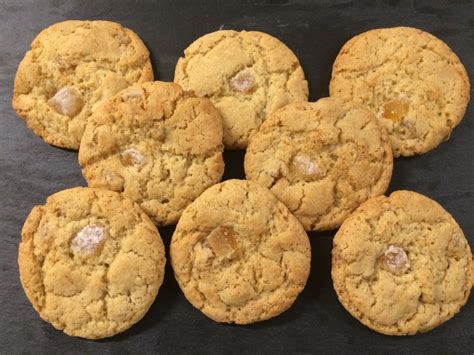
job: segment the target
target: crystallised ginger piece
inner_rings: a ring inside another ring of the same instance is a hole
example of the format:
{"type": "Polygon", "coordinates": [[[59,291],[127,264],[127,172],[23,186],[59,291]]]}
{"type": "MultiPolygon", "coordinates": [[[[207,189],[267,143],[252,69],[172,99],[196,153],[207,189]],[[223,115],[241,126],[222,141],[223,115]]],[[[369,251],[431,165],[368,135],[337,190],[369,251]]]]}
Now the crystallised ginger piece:
{"type": "Polygon", "coordinates": [[[311,160],[311,159],[308,155],[302,154],[298,154],[293,157],[292,161],[292,165],[297,171],[299,173],[303,175],[310,176],[318,173],[319,171],[317,164],[311,160]]]}
{"type": "Polygon", "coordinates": [[[395,99],[384,104],[383,109],[383,116],[384,118],[389,119],[395,122],[400,122],[402,119],[407,113],[409,108],[409,104],[406,100],[396,99],[395,99]]]}
{"type": "Polygon", "coordinates": [[[83,254],[90,255],[94,254],[105,238],[105,228],[92,224],[88,225],[81,229],[73,239],[71,243],[71,248],[74,254],[83,254]]]}
{"type": "Polygon", "coordinates": [[[125,100],[142,99],[144,98],[144,94],[142,89],[138,87],[133,87],[126,90],[122,93],[122,98],[125,100]]]}
{"type": "Polygon", "coordinates": [[[251,91],[254,88],[255,80],[254,76],[247,70],[243,70],[238,73],[232,78],[230,80],[230,84],[233,90],[243,93],[247,93],[251,91]]]}
{"type": "Polygon", "coordinates": [[[68,87],[64,87],[57,92],[53,97],[48,100],[47,104],[54,109],[57,113],[71,117],[71,118],[77,115],[83,109],[84,103],[79,92],[73,88],[68,87]]]}
{"type": "Polygon", "coordinates": [[[212,231],[207,237],[207,241],[210,247],[219,260],[231,259],[237,256],[239,250],[239,246],[237,241],[235,238],[235,233],[231,228],[219,226],[212,231]]]}
{"type": "Polygon", "coordinates": [[[389,246],[380,259],[382,267],[387,271],[397,275],[400,275],[406,272],[410,267],[410,263],[407,255],[404,249],[398,246],[394,245],[389,245],[389,246]]]}
{"type": "Polygon", "coordinates": [[[138,167],[144,164],[145,163],[145,159],[141,152],[137,149],[135,148],[131,148],[124,150],[122,153],[122,160],[124,164],[124,165],[129,166],[134,165],[132,166],[138,167]]]}

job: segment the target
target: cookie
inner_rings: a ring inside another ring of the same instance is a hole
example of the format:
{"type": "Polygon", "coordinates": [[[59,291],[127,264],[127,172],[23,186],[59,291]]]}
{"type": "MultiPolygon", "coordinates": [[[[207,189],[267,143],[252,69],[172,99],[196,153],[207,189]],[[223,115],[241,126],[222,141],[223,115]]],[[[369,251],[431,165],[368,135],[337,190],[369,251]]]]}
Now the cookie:
{"type": "Polygon", "coordinates": [[[330,95],[339,97],[346,101],[354,101],[367,106],[375,113],[383,126],[387,129],[394,156],[410,156],[427,152],[435,148],[442,142],[448,139],[453,129],[463,118],[470,97],[470,85],[466,71],[459,59],[446,44],[432,35],[415,28],[403,27],[370,30],[353,38],[344,45],[338,55],[333,66],[332,78],[330,84],[330,95]]]}
{"type": "Polygon", "coordinates": [[[297,220],[288,210],[269,190],[253,182],[242,180],[228,180],[210,188],[194,201],[184,212],[173,235],[170,248],[171,263],[177,280],[187,299],[207,316],[217,322],[247,324],[268,319],[278,315],[289,308],[306,284],[310,269],[311,250],[308,238],[303,228],[297,220]]]}
{"type": "Polygon", "coordinates": [[[33,41],[31,47],[19,65],[15,79],[12,105],[17,114],[26,121],[29,128],[48,143],[63,148],[78,149],[86,122],[92,111],[106,99],[134,83],[154,80],[148,49],[136,34],[116,23],[107,21],[65,21],[53,25],[42,31],[33,41]]]}
{"type": "Polygon", "coordinates": [[[222,136],[222,120],[218,112],[208,99],[194,97],[175,83],[166,83],[158,81],[132,85],[107,101],[89,118],[80,147],[79,159],[83,174],[90,187],[107,189],[120,192],[139,204],[156,224],[165,225],[176,223],[184,208],[207,188],[220,181],[224,170],[222,136]]]}
{"type": "Polygon", "coordinates": [[[282,201],[299,220],[307,230],[327,230],[337,228],[350,213],[368,198],[383,194],[387,189],[392,173],[393,159],[389,141],[383,129],[379,126],[373,113],[363,107],[343,102],[334,98],[323,98],[314,103],[303,102],[290,104],[277,111],[262,124],[252,138],[246,152],[244,166],[247,179],[255,181],[268,188],[282,201]]]}
{"type": "Polygon", "coordinates": [[[61,191],[49,197],[45,205],[34,207],[23,225],[18,261],[21,282],[29,300],[42,319],[71,336],[93,339],[108,337],[124,331],[140,320],[148,310],[155,299],[164,277],[165,253],[161,238],[155,226],[141,209],[131,201],[115,192],[78,187],[61,191]]]}
{"type": "Polygon", "coordinates": [[[197,96],[209,98],[221,113],[224,121],[224,143],[227,149],[241,149],[246,147],[250,136],[265,118],[279,108],[290,102],[308,100],[308,85],[298,59],[288,47],[276,38],[264,33],[253,31],[244,31],[222,30],[205,35],[194,42],[184,51],[184,56],[177,62],[174,81],[178,83],[186,90],[193,90],[197,96]]]}
{"type": "Polygon", "coordinates": [[[472,286],[472,255],[468,244],[460,227],[449,213],[434,201],[423,195],[409,191],[396,191],[388,197],[382,196],[371,199],[358,208],[342,225],[334,238],[334,244],[332,254],[332,276],[335,290],[342,305],[356,318],[365,325],[378,332],[389,335],[409,335],[430,330],[440,325],[455,315],[466,302],[472,286]]]}

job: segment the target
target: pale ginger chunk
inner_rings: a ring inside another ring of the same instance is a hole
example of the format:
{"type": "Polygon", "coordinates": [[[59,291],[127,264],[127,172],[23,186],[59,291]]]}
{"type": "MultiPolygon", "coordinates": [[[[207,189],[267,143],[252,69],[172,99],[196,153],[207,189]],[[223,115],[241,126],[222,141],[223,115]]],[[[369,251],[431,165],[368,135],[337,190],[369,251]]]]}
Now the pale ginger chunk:
{"type": "Polygon", "coordinates": [[[73,88],[68,87],[64,87],[56,93],[53,97],[48,100],[48,105],[54,109],[57,113],[71,117],[71,118],[75,116],[80,113],[84,105],[82,98],[79,92],[73,88]]]}
{"type": "Polygon", "coordinates": [[[298,173],[305,176],[309,176],[318,174],[322,172],[320,168],[318,166],[308,155],[303,154],[299,154],[294,156],[292,160],[292,164],[293,168],[295,168],[297,172],[298,173]]]}
{"type": "Polygon", "coordinates": [[[233,259],[238,255],[239,251],[239,245],[235,237],[235,233],[231,228],[219,226],[212,231],[207,237],[207,242],[212,250],[219,260],[229,259],[233,259]]]}
{"type": "Polygon", "coordinates": [[[124,165],[128,166],[132,165],[136,167],[138,167],[144,164],[145,163],[145,159],[143,155],[142,155],[140,151],[134,148],[130,148],[125,150],[122,152],[122,160],[124,164],[124,165]]]}
{"type": "Polygon", "coordinates": [[[125,90],[123,91],[122,96],[124,100],[143,99],[144,99],[144,93],[142,89],[138,87],[132,87],[125,90]]]}
{"type": "Polygon", "coordinates": [[[255,80],[254,76],[247,70],[243,70],[238,73],[230,80],[230,84],[233,90],[243,93],[247,93],[251,91],[254,88],[255,80]]]}
{"type": "Polygon", "coordinates": [[[410,267],[410,263],[407,255],[404,249],[400,247],[393,245],[389,245],[389,246],[380,259],[382,266],[385,270],[397,275],[405,273],[410,267]]]}
{"type": "Polygon", "coordinates": [[[81,254],[91,255],[95,253],[103,242],[105,238],[105,229],[102,227],[93,224],[85,226],[83,229],[81,229],[73,239],[71,243],[71,249],[74,254],[82,253],[81,254]]]}

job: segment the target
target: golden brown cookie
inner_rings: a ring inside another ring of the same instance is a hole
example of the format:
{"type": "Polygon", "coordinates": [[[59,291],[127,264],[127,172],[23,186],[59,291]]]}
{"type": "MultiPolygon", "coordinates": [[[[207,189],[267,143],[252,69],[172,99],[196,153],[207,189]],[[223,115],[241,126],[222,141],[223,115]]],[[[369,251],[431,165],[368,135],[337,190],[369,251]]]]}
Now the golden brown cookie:
{"type": "Polygon", "coordinates": [[[365,105],[371,109],[388,132],[394,156],[408,156],[424,153],[435,148],[443,141],[448,139],[452,130],[463,118],[470,97],[470,85],[466,71],[459,59],[444,42],[430,34],[414,28],[404,27],[397,27],[371,30],[354,37],[343,46],[334,63],[330,88],[330,94],[341,98],[346,101],[354,101],[365,105]]]}
{"type": "Polygon", "coordinates": [[[49,197],[45,205],[34,207],[24,224],[18,259],[21,283],[28,298],[40,317],[68,335],[92,339],[110,337],[129,328],[143,317],[155,299],[164,277],[165,255],[163,244],[157,229],[143,211],[131,201],[115,192],[78,187],[56,193],[49,197]]]}
{"type": "Polygon", "coordinates": [[[278,315],[289,308],[306,284],[310,269],[311,250],[308,238],[303,228],[296,219],[288,210],[269,190],[253,182],[242,180],[228,180],[208,189],[189,206],[185,210],[177,226],[171,241],[170,252],[172,265],[178,282],[187,299],[207,316],[218,322],[245,324],[265,320],[278,315]]]}
{"type": "Polygon", "coordinates": [[[366,108],[343,102],[334,98],[323,98],[314,103],[303,102],[290,104],[277,111],[262,124],[253,136],[246,152],[244,165],[247,179],[255,181],[270,189],[295,215],[307,230],[325,230],[337,228],[350,213],[368,198],[383,194],[386,190],[390,181],[393,164],[392,152],[385,132],[378,124],[374,115],[366,108]]]}
{"type": "Polygon", "coordinates": [[[194,97],[176,84],[155,81],[131,86],[104,103],[89,119],[80,147],[79,160],[85,177],[90,187],[103,188],[120,192],[138,203],[157,225],[165,225],[176,223],[184,208],[207,188],[220,181],[224,170],[222,135],[222,120],[218,112],[208,99],[194,97]]]}
{"type": "Polygon", "coordinates": [[[431,330],[453,317],[467,301],[472,285],[472,255],[468,244],[460,227],[449,213],[434,201],[420,194],[409,191],[396,191],[388,197],[382,196],[371,199],[358,208],[342,225],[335,237],[332,255],[332,275],[334,286],[340,301],[347,310],[362,323],[375,331],[389,335],[410,335],[431,330]]]}
{"type": "Polygon", "coordinates": [[[116,23],[107,21],[64,21],[53,25],[42,31],[33,41],[31,47],[20,64],[16,75],[12,103],[17,114],[25,120],[28,126],[36,134],[42,137],[46,142],[63,148],[78,149],[86,122],[91,113],[95,109],[105,100],[133,83],[153,80],[153,74],[148,50],[136,34],[116,23]]]}
{"type": "Polygon", "coordinates": [[[224,144],[228,149],[241,149],[246,147],[251,134],[267,116],[279,108],[290,102],[308,100],[308,85],[298,60],[291,50],[279,40],[267,34],[254,31],[245,31],[221,30],[203,36],[195,41],[185,50],[184,55],[177,63],[174,81],[178,83],[186,90],[193,90],[197,96],[209,98],[221,113],[224,121],[224,144]]]}

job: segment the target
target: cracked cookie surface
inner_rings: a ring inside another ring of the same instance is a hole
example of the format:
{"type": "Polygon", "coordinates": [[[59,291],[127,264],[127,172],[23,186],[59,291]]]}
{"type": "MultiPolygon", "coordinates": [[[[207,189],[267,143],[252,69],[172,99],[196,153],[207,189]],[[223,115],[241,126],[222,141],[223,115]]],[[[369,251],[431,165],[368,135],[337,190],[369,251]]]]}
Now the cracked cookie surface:
{"type": "Polygon", "coordinates": [[[224,143],[227,148],[234,149],[246,148],[250,136],[265,118],[279,108],[290,102],[306,101],[308,96],[308,85],[298,59],[288,47],[276,38],[264,33],[253,31],[244,31],[222,30],[205,35],[194,42],[184,51],[184,56],[179,59],[176,68],[174,81],[178,83],[186,90],[193,90],[197,96],[209,98],[220,112],[224,122],[224,143]]]}
{"type": "Polygon", "coordinates": [[[410,335],[435,328],[455,315],[466,302],[472,286],[472,257],[469,245],[461,229],[452,216],[437,203],[427,197],[411,191],[396,191],[388,197],[382,196],[371,199],[358,208],[342,225],[334,238],[332,257],[332,275],[334,286],[340,301],[349,312],[362,323],[375,331],[389,335],[410,335]]]}
{"type": "Polygon", "coordinates": [[[307,230],[325,230],[337,228],[351,212],[370,197],[381,195],[386,191],[392,174],[393,160],[390,144],[383,129],[379,126],[375,117],[369,110],[356,105],[348,104],[334,98],[323,98],[314,103],[304,102],[290,104],[277,111],[262,124],[253,136],[247,149],[244,164],[247,179],[255,181],[268,188],[281,200],[300,221],[307,230]]]}
{"type": "Polygon", "coordinates": [[[187,299],[207,316],[218,322],[246,324],[264,320],[278,315],[290,307],[305,285],[309,274],[311,254],[309,240],[303,228],[297,220],[288,210],[269,190],[253,182],[242,180],[228,180],[210,188],[194,201],[184,212],[173,235],[170,248],[171,261],[175,276],[187,299]]]}
{"type": "Polygon", "coordinates": [[[156,81],[133,85],[107,101],[89,118],[79,152],[79,160],[84,175],[90,187],[103,188],[122,193],[139,204],[155,223],[162,225],[176,223],[184,208],[207,188],[220,181],[224,170],[222,135],[222,120],[218,112],[208,99],[194,97],[185,91],[177,84],[156,81]]]}
{"type": "Polygon", "coordinates": [[[164,277],[165,253],[161,237],[152,222],[138,206],[128,199],[115,192],[80,187],[62,191],[49,196],[45,205],[34,207],[23,226],[18,259],[21,283],[28,298],[42,319],[69,335],[92,339],[110,337],[127,329],[143,317],[155,299],[164,277]]]}
{"type": "Polygon", "coordinates": [[[343,46],[334,63],[330,85],[330,94],[341,98],[346,101],[354,101],[369,107],[376,115],[388,132],[394,156],[408,156],[425,153],[449,138],[451,132],[464,116],[470,95],[470,85],[466,71],[459,59],[444,42],[430,34],[414,28],[404,27],[371,30],[354,37],[343,46]]]}
{"type": "Polygon", "coordinates": [[[29,128],[36,134],[42,137],[47,143],[64,148],[78,149],[87,119],[96,108],[106,99],[134,83],[154,80],[148,49],[136,34],[116,23],[107,21],[65,21],[53,25],[42,31],[33,41],[31,47],[19,65],[15,80],[12,104],[17,114],[25,120],[29,128]]]}

